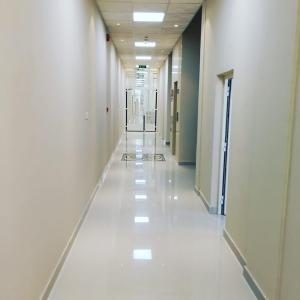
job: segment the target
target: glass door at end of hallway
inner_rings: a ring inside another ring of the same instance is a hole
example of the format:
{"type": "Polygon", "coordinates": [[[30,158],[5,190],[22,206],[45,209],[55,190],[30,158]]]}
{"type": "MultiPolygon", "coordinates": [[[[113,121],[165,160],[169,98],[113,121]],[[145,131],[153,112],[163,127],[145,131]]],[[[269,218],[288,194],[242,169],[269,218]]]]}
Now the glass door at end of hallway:
{"type": "Polygon", "coordinates": [[[145,88],[138,88],[134,89],[126,89],[126,132],[156,132],[157,128],[157,100],[158,94],[157,90],[149,90],[145,88]]]}

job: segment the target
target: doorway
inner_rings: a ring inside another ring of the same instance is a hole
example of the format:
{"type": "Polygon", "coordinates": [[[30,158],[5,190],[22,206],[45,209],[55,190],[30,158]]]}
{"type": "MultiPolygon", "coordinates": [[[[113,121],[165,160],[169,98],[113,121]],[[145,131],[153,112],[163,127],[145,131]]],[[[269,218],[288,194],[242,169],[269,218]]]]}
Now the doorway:
{"type": "Polygon", "coordinates": [[[222,128],[221,139],[221,144],[220,167],[220,177],[219,184],[220,182],[219,191],[219,214],[226,215],[227,192],[228,182],[228,167],[229,165],[230,135],[231,107],[232,101],[231,97],[232,93],[232,87],[233,77],[225,79],[224,83],[223,112],[222,128]]]}
{"type": "Polygon", "coordinates": [[[126,115],[126,132],[157,132],[157,124],[158,102],[158,91],[157,89],[150,91],[145,88],[138,88],[134,89],[126,89],[126,103],[125,107],[126,115]]]}
{"type": "Polygon", "coordinates": [[[171,98],[171,110],[172,114],[171,119],[172,117],[171,124],[171,143],[172,155],[175,155],[176,153],[176,138],[177,126],[178,118],[177,105],[178,87],[178,81],[174,82],[174,87],[172,91],[171,98]]]}

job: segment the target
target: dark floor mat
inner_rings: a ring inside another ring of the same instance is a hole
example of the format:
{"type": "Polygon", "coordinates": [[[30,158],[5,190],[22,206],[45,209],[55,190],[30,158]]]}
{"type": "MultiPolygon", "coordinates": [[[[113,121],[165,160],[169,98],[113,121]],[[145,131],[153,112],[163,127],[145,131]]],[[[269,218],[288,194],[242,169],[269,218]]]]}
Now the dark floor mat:
{"type": "Polygon", "coordinates": [[[142,154],[128,153],[124,153],[122,157],[122,161],[165,161],[165,158],[163,154],[142,154]]]}

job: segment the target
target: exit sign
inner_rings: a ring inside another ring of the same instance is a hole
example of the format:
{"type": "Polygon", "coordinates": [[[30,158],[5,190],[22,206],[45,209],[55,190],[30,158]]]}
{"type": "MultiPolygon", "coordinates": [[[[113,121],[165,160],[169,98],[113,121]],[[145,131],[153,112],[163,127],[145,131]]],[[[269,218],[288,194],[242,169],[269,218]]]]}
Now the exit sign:
{"type": "Polygon", "coordinates": [[[139,65],[139,68],[142,69],[146,69],[148,67],[145,65],[139,65]]]}

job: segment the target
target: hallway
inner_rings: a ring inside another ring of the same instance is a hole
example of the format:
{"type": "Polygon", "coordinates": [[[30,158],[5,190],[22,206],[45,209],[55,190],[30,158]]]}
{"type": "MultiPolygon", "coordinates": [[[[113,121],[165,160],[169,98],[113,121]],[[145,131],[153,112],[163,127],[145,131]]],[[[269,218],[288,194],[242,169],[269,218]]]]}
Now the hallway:
{"type": "Polygon", "coordinates": [[[103,184],[99,189],[48,300],[149,300],[248,300],[255,299],[242,275],[242,269],[223,237],[223,220],[221,216],[208,214],[201,200],[193,190],[194,184],[194,167],[178,166],[166,146],[162,145],[159,138],[155,139],[155,135],[151,133],[129,133],[123,137],[112,158],[110,168],[103,184]],[[122,153],[135,153],[139,155],[153,152],[165,155],[166,161],[148,162],[121,162],[122,153]]]}

